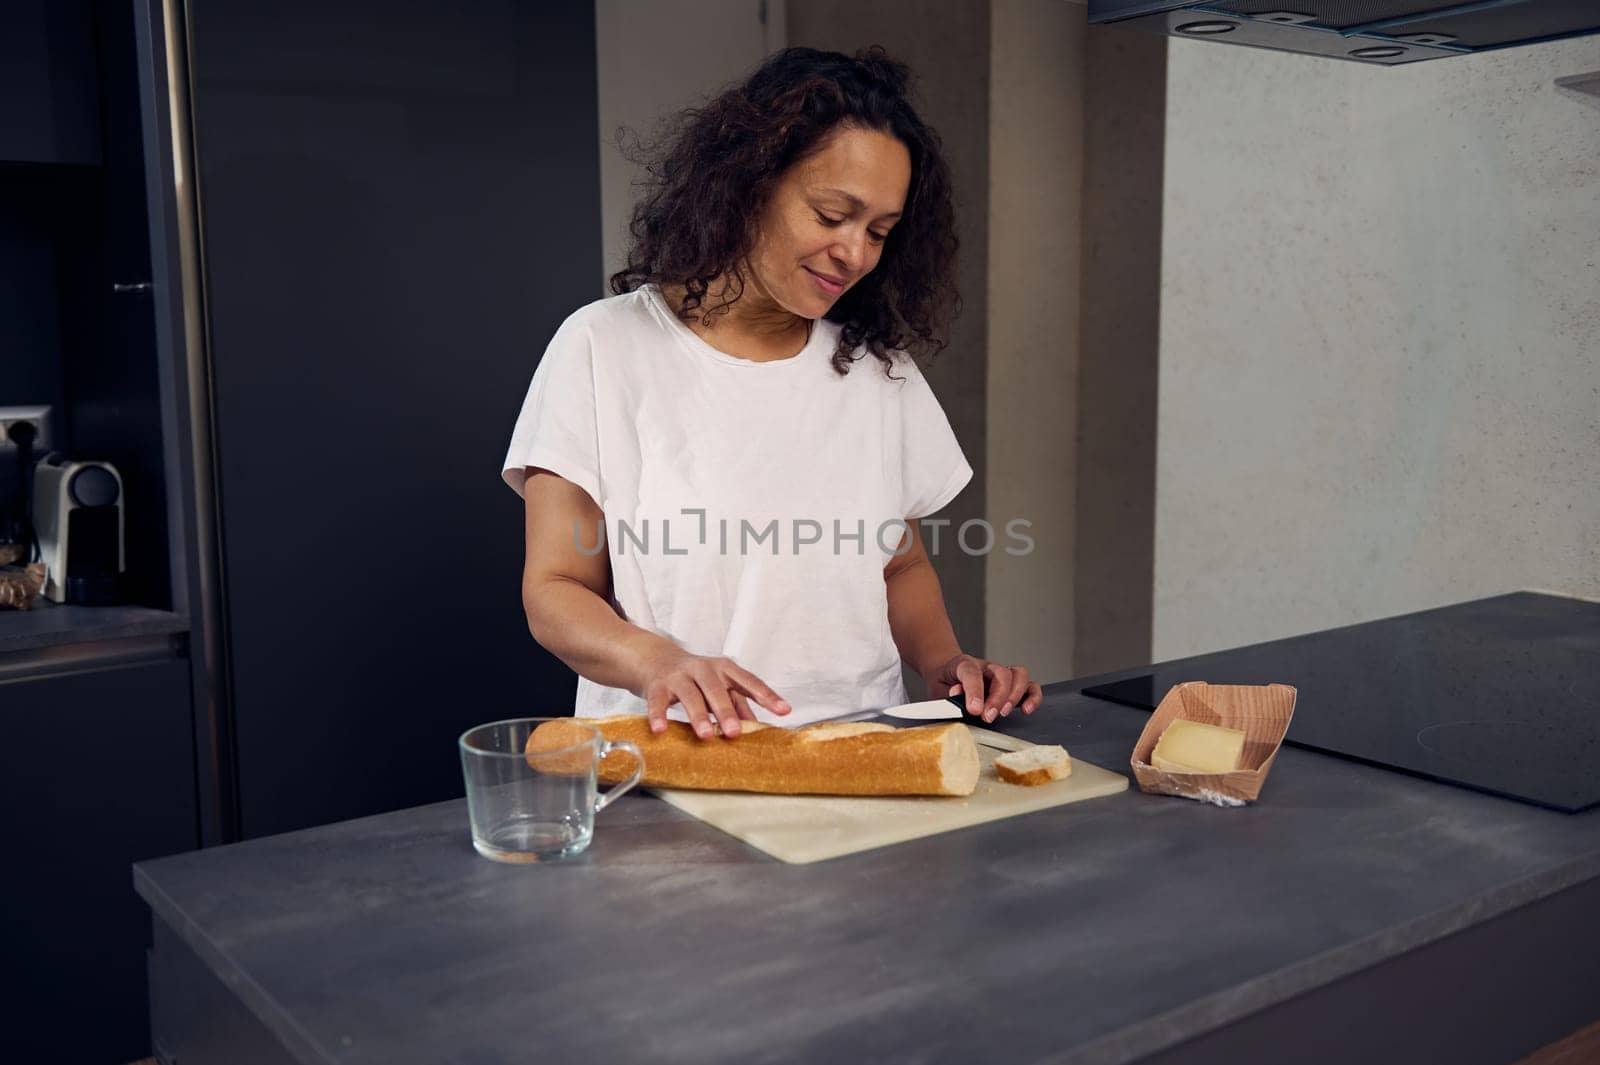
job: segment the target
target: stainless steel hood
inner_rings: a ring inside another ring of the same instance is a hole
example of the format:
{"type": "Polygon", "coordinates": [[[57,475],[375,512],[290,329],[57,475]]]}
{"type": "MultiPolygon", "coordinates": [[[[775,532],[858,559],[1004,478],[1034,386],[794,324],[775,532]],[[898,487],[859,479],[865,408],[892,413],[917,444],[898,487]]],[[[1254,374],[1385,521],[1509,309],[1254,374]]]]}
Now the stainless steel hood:
{"type": "Polygon", "coordinates": [[[1600,0],[1243,0],[1087,0],[1090,23],[1113,23],[1179,37],[1187,37],[1385,65],[1393,65],[1600,32],[1600,0]]]}

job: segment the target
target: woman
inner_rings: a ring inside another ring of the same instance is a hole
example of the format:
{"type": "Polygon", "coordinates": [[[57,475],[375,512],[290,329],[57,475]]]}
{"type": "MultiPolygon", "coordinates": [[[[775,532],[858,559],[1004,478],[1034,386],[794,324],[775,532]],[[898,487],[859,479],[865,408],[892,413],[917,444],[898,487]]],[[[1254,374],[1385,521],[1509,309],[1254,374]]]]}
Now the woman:
{"type": "Polygon", "coordinates": [[[900,659],[922,676],[930,694],[964,694],[968,712],[986,719],[1037,709],[1042,695],[1025,670],[961,652],[916,523],[950,502],[973,474],[913,355],[937,347],[934,321],[953,295],[954,235],[948,172],[937,141],[904,98],[908,70],[875,48],[851,56],[793,47],[770,57],[746,83],[689,112],[650,169],[653,181],[632,219],[629,265],[610,279],[614,296],[581,307],[558,328],[534,374],[504,465],[503,479],[526,499],[524,604],[532,636],[579,674],[577,716],[645,713],[658,734],[669,717],[690,722],[702,738],[738,736],[741,720],[792,726],[869,712],[906,701],[900,659]]]}

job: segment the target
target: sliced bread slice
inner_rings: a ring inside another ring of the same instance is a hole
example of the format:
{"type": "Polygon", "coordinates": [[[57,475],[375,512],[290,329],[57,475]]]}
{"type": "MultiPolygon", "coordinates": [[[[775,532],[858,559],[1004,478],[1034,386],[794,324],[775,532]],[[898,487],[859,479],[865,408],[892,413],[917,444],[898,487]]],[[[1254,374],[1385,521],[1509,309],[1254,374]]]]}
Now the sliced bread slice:
{"type": "Polygon", "coordinates": [[[1025,749],[1006,753],[996,758],[994,765],[999,779],[1008,783],[1030,786],[1040,785],[1069,776],[1071,772],[1071,762],[1067,751],[1059,745],[1036,745],[1025,749]]]}

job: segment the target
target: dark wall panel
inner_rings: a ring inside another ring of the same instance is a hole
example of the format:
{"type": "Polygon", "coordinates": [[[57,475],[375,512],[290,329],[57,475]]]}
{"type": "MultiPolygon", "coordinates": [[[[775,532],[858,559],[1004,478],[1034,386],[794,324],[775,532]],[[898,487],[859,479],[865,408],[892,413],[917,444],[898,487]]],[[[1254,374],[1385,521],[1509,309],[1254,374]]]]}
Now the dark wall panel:
{"type": "Polygon", "coordinates": [[[534,363],[563,317],[592,298],[601,258],[593,4],[206,0],[191,14],[196,138],[212,347],[222,517],[244,835],[260,835],[461,794],[455,738],[467,725],[525,713],[570,713],[575,677],[530,640],[520,608],[521,502],[498,480],[498,466],[534,363]]]}
{"type": "Polygon", "coordinates": [[[1163,37],[1092,25],[1086,34],[1085,117],[1078,432],[1074,671],[1079,677],[1144,664],[1150,660],[1153,617],[1155,474],[1162,208],[1167,42],[1163,37]]]}

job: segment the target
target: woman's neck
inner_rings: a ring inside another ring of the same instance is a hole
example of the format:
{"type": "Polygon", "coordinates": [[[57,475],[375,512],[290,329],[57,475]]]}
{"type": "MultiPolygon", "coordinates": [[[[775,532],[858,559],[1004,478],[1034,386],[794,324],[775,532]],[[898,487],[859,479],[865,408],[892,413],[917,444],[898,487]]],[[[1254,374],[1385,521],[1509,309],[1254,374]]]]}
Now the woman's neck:
{"type": "MultiPolygon", "coordinates": [[[[735,301],[714,316],[705,315],[706,309],[720,305],[729,284],[724,278],[710,284],[697,309],[697,318],[685,324],[715,348],[729,355],[761,362],[790,358],[799,353],[811,337],[812,321],[787,310],[754,285],[748,283],[735,301]]],[[[681,309],[686,293],[684,285],[661,285],[662,292],[675,314],[681,309]]]]}

